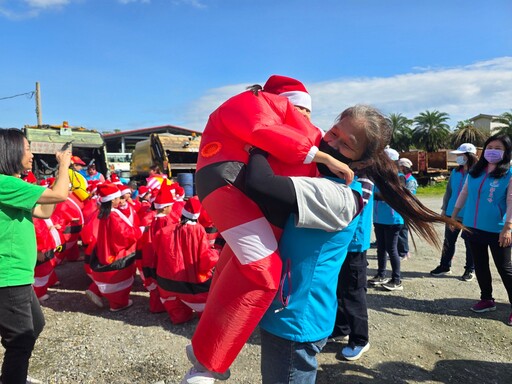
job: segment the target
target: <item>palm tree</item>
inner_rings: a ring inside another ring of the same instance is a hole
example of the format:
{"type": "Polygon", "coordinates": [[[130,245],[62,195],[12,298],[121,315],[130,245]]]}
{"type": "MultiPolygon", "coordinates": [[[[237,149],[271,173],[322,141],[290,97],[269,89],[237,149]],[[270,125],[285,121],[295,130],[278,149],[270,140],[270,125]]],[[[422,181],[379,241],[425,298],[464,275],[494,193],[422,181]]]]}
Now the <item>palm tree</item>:
{"type": "Polygon", "coordinates": [[[511,112],[505,112],[500,115],[495,121],[504,125],[503,127],[499,127],[499,131],[496,133],[503,134],[508,134],[512,139],[512,109],[511,112]]]}
{"type": "Polygon", "coordinates": [[[387,119],[388,122],[392,128],[392,138],[390,144],[391,147],[399,151],[408,151],[411,145],[412,141],[412,130],[411,126],[413,121],[399,113],[397,114],[391,113],[387,119]]]}
{"type": "Polygon", "coordinates": [[[448,137],[450,133],[449,125],[445,122],[450,118],[447,113],[435,110],[431,112],[432,111],[426,111],[421,113],[413,119],[415,126],[413,133],[413,140],[417,147],[424,149],[428,152],[433,152],[438,150],[446,145],[448,137]]]}
{"type": "Polygon", "coordinates": [[[452,148],[457,148],[463,143],[471,143],[477,146],[483,146],[484,143],[488,136],[488,134],[482,130],[474,126],[473,122],[469,120],[458,121],[455,130],[450,136],[450,142],[452,148]]]}

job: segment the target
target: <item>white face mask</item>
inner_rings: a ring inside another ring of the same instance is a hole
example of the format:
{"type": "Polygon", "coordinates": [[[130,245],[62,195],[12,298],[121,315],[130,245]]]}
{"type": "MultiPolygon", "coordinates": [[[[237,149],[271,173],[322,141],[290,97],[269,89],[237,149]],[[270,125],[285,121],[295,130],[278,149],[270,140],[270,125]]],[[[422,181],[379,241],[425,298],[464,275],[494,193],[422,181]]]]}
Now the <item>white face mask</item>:
{"type": "Polygon", "coordinates": [[[462,155],[463,156],[458,156],[456,157],[456,161],[458,165],[464,165],[467,163],[467,159],[466,156],[462,155]]]}

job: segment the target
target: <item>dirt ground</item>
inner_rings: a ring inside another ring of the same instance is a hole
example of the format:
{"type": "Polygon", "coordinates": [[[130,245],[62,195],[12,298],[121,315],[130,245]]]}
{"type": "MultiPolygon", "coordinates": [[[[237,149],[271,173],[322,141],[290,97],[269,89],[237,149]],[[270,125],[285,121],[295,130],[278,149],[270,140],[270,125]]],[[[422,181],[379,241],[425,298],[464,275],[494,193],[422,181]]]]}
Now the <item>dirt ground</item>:
{"type": "MultiPolygon", "coordinates": [[[[342,344],[328,344],[319,357],[318,384],[346,383],[479,383],[512,384],[512,328],[505,324],[511,310],[501,279],[492,267],[497,311],[484,314],[475,314],[468,309],[480,298],[477,282],[464,282],[459,279],[463,272],[465,251],[462,240],[457,243],[457,251],[452,269],[455,274],[445,277],[433,277],[428,274],[439,262],[440,252],[418,239],[412,258],[402,264],[404,292],[390,292],[369,287],[368,294],[371,349],[357,362],[344,361],[339,354],[342,344]]],[[[148,314],[148,296],[137,280],[133,294],[134,306],[126,311],[114,313],[96,308],[87,301],[83,293],[89,283],[80,263],[66,263],[57,269],[62,283],[60,287],[51,289],[50,298],[43,306],[47,325],[37,343],[31,362],[30,375],[49,383],[178,383],[189,366],[183,350],[192,335],[197,321],[179,326],[171,325],[166,314],[148,314]]],[[[255,332],[232,367],[232,376],[226,384],[244,383],[253,384],[261,382],[259,371],[259,335],[255,332]]],[[[377,265],[375,250],[369,250],[369,277],[374,276],[377,265]]],[[[432,209],[439,211],[441,198],[421,198],[432,209]]],[[[439,226],[438,230],[442,240],[443,228],[439,226]]]]}

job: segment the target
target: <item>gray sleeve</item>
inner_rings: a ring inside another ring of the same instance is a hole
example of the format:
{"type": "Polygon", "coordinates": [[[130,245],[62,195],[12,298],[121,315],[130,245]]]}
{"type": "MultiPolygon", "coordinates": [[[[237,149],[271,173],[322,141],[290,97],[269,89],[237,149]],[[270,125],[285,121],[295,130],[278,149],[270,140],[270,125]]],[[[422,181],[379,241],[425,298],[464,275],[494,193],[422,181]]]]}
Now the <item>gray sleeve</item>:
{"type": "Polygon", "coordinates": [[[297,177],[290,177],[296,190],[298,209],[298,214],[296,222],[296,227],[324,230],[330,232],[339,231],[345,228],[357,214],[359,207],[359,203],[354,194],[351,188],[341,183],[335,182],[329,179],[321,178],[297,177]]]}

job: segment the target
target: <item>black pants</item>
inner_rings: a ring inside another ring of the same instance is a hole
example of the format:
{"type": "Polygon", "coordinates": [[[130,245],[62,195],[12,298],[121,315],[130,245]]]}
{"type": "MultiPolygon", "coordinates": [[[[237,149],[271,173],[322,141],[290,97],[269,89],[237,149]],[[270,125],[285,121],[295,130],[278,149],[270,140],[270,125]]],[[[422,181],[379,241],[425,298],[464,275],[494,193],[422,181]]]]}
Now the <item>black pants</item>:
{"type": "Polygon", "coordinates": [[[403,224],[398,234],[397,250],[400,257],[407,257],[407,256],[409,252],[409,232],[408,227],[404,224],[403,224]]]}
{"type": "Polygon", "coordinates": [[[387,256],[389,255],[390,262],[392,269],[392,273],[391,277],[398,282],[401,281],[400,260],[397,247],[399,232],[402,227],[400,224],[392,225],[374,223],[374,230],[377,242],[378,275],[385,278],[386,274],[387,256]]]}
{"type": "Polygon", "coordinates": [[[45,324],[44,317],[37,298],[31,285],[22,285],[24,286],[6,287],[0,288],[0,330],[1,342],[5,350],[0,381],[4,384],[25,384],[28,371],[29,362],[35,343],[45,324]]]}
{"type": "Polygon", "coordinates": [[[475,272],[481,293],[481,300],[488,300],[493,299],[492,292],[492,278],[490,269],[488,248],[490,250],[497,270],[500,275],[508,295],[510,304],[512,305],[512,272],[511,247],[500,247],[498,243],[499,233],[494,234],[496,239],[490,239],[490,233],[487,231],[489,241],[483,242],[481,237],[476,241],[474,241],[475,237],[468,239],[468,243],[471,249],[471,253],[473,257],[475,266],[475,272]]]}
{"type": "Polygon", "coordinates": [[[368,316],[366,295],[367,289],[367,282],[366,278],[367,268],[366,250],[362,252],[349,252],[339,274],[337,289],[338,307],[334,329],[332,333],[334,336],[345,335],[349,335],[349,342],[362,346],[366,345],[369,339],[368,332],[368,316]]]}

